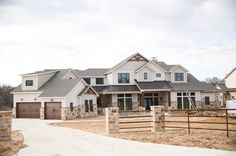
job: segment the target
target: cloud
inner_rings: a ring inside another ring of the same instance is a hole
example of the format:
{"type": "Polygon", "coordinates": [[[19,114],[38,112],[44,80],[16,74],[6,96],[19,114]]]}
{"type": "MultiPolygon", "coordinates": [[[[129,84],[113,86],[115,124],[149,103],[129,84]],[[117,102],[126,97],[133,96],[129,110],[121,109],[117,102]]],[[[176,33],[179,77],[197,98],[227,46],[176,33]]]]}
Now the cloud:
{"type": "Polygon", "coordinates": [[[171,64],[182,64],[188,69],[198,78],[202,80],[206,77],[211,76],[217,76],[221,78],[235,66],[236,54],[235,52],[236,48],[236,9],[235,0],[181,0],[177,1],[159,0],[136,1],[132,0],[116,0],[112,1],[104,0],[100,1],[90,0],[44,0],[40,1],[32,0],[10,0],[8,1],[0,0],[0,57],[2,61],[0,63],[1,69],[4,74],[0,79],[1,83],[10,83],[14,85],[18,84],[21,80],[16,75],[46,68],[75,68],[84,69],[88,67],[111,67],[123,59],[136,52],[140,52],[149,58],[155,56],[160,60],[164,61],[171,64]]]}

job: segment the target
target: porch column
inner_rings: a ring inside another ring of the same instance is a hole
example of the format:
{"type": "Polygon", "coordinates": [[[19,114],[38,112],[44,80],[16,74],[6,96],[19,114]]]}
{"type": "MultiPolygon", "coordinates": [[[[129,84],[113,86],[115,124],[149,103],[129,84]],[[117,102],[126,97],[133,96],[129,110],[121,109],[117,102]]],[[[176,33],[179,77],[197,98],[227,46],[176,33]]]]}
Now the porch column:
{"type": "Polygon", "coordinates": [[[140,104],[140,106],[144,107],[144,93],[141,93],[140,104]]]}
{"type": "Polygon", "coordinates": [[[168,106],[171,106],[171,95],[169,90],[168,93],[168,106]]]}

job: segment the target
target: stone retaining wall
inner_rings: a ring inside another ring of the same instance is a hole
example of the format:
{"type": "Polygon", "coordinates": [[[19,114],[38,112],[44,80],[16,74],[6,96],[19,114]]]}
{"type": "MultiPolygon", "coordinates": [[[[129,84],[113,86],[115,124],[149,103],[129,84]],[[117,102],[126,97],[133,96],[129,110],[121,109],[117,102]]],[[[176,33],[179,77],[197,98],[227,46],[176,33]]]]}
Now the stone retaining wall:
{"type": "Polygon", "coordinates": [[[4,141],[11,140],[11,129],[12,125],[11,127],[12,121],[12,112],[10,111],[3,111],[1,112],[0,113],[0,141],[4,141]]]}

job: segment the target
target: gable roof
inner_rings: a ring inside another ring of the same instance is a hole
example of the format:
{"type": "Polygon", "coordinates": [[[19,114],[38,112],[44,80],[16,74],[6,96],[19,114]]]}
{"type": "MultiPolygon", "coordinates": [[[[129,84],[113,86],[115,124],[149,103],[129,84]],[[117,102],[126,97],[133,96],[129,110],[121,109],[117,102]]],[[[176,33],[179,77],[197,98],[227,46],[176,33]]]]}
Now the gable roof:
{"type": "Polygon", "coordinates": [[[97,92],[96,93],[96,89],[95,91],[91,86],[85,86],[85,87],[78,95],[78,96],[82,96],[83,95],[90,89],[98,96],[99,96],[97,92]]]}
{"type": "Polygon", "coordinates": [[[122,65],[129,61],[131,59],[138,56],[139,57],[144,59],[142,60],[144,60],[148,62],[149,60],[139,53],[136,53],[132,55],[127,58],[114,66],[111,68],[106,72],[104,73],[107,74],[108,74],[120,67],[122,65]]]}
{"type": "Polygon", "coordinates": [[[37,90],[28,90],[26,91],[21,89],[21,85],[20,85],[13,90],[12,92],[43,92],[38,96],[41,97],[63,97],[67,95],[81,80],[81,78],[73,79],[61,79],[72,69],[60,69],[62,70],[58,70],[55,75],[50,78],[47,82],[37,90]]]}
{"type": "Polygon", "coordinates": [[[225,79],[233,73],[236,69],[236,66],[231,72],[226,75],[224,79],[225,79]]]}
{"type": "Polygon", "coordinates": [[[180,64],[178,65],[173,66],[170,68],[170,72],[174,71],[179,67],[186,71],[187,72],[189,71],[181,65],[180,64]]]}
{"type": "Polygon", "coordinates": [[[150,61],[146,63],[135,71],[137,72],[141,70],[145,67],[146,67],[153,71],[153,70],[148,67],[147,65],[149,65],[151,63],[159,68],[164,71],[167,72],[167,71],[156,63],[152,61],[150,61]]]}
{"type": "Polygon", "coordinates": [[[110,69],[107,68],[89,68],[83,71],[82,71],[77,70],[76,72],[80,75],[78,76],[85,77],[105,77],[105,74],[104,73],[110,69]]]}

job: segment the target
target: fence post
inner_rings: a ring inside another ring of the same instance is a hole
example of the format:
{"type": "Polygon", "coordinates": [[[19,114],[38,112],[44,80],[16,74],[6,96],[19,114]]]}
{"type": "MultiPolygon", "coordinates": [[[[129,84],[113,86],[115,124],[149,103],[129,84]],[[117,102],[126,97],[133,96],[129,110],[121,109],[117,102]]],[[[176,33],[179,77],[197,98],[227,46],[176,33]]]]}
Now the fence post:
{"type": "Polygon", "coordinates": [[[163,109],[164,111],[164,106],[151,106],[152,123],[152,132],[163,131],[164,129],[165,123],[164,121],[165,117],[164,113],[163,109]]]}
{"type": "Polygon", "coordinates": [[[115,133],[119,133],[119,108],[117,107],[108,107],[110,108],[105,108],[106,122],[106,133],[109,134],[115,133]]]}
{"type": "Polygon", "coordinates": [[[190,123],[189,114],[190,110],[188,108],[187,112],[187,116],[188,126],[188,134],[190,134],[190,123]]]}
{"type": "Polygon", "coordinates": [[[226,109],[225,108],[226,112],[226,125],[227,137],[229,137],[228,122],[228,110],[226,109]]]}

